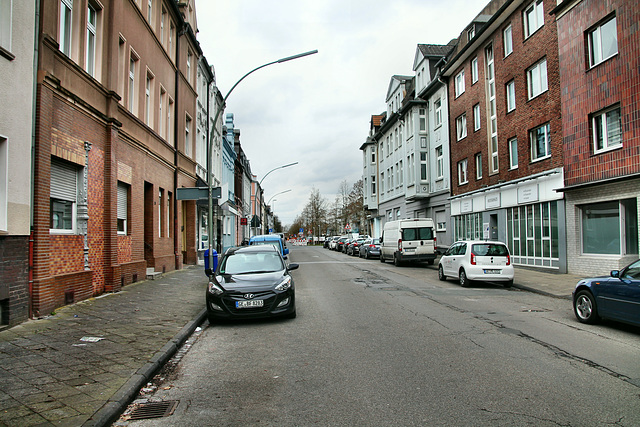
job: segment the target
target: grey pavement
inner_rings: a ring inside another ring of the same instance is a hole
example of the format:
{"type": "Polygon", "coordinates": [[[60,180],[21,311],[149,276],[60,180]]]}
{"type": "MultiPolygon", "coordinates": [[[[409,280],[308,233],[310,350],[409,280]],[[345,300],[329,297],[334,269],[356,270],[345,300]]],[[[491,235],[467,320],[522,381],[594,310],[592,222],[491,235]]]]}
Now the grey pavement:
{"type": "MultiPolygon", "coordinates": [[[[136,396],[138,392],[174,354],[180,346],[206,318],[205,305],[206,278],[202,267],[192,266],[179,271],[167,273],[160,278],[128,285],[121,291],[63,307],[44,319],[34,320],[0,332],[0,425],[13,426],[96,426],[111,425],[136,396]]],[[[543,272],[517,267],[514,287],[561,298],[569,298],[579,276],[543,272]]]]}

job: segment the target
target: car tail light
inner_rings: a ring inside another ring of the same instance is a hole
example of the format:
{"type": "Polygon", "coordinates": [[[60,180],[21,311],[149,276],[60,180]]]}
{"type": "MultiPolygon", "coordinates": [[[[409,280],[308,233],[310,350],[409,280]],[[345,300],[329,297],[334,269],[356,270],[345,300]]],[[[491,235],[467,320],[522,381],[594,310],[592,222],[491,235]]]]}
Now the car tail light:
{"type": "Polygon", "coordinates": [[[402,252],[402,239],[399,239],[398,242],[398,251],[402,252]]]}
{"type": "Polygon", "coordinates": [[[510,259],[510,255],[507,255],[506,258],[506,265],[510,265],[511,263],[510,259]]]}
{"type": "Polygon", "coordinates": [[[472,265],[476,265],[476,257],[474,253],[472,252],[470,256],[471,256],[470,260],[470,264],[472,265]]]}
{"type": "Polygon", "coordinates": [[[369,247],[371,248],[375,248],[375,245],[374,244],[370,244],[369,247]]]}

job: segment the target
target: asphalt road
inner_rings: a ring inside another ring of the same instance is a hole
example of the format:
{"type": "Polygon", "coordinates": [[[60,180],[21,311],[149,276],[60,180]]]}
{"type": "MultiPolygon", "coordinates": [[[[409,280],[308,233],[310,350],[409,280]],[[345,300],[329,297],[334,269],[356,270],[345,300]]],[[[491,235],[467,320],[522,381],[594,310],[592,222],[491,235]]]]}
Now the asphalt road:
{"type": "Polygon", "coordinates": [[[289,261],[301,264],[294,273],[299,317],[292,320],[255,321],[203,327],[188,348],[141,401],[178,401],[174,414],[153,420],[119,421],[118,425],[243,426],[291,426],[310,425],[333,426],[489,425],[583,426],[603,425],[640,426],[640,337],[637,330],[616,324],[593,326],[580,324],[574,319],[569,301],[489,284],[462,288],[455,281],[439,282],[435,267],[415,266],[398,268],[375,260],[363,260],[320,248],[293,247],[289,261]]]}

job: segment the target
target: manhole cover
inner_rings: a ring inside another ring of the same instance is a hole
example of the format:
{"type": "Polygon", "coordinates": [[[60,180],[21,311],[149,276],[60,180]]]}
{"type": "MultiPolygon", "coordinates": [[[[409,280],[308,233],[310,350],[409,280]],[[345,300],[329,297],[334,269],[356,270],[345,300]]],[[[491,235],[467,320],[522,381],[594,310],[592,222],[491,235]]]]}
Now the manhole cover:
{"type": "Polygon", "coordinates": [[[145,419],[166,417],[172,415],[179,402],[177,401],[164,401],[160,402],[153,402],[143,403],[136,407],[129,415],[129,420],[140,420],[145,419]]]}

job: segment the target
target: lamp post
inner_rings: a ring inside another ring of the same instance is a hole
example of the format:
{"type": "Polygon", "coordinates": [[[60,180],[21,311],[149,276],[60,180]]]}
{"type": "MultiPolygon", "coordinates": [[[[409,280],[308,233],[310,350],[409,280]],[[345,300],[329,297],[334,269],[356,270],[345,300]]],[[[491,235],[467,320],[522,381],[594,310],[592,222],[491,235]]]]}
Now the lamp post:
{"type": "Polygon", "coordinates": [[[254,197],[254,214],[257,215],[257,196],[258,188],[262,188],[261,185],[265,178],[271,173],[277,170],[296,165],[298,164],[298,162],[294,162],[289,164],[279,166],[268,171],[259,182],[256,187],[255,192],[256,193],[254,197]]]}
{"type": "MultiPolygon", "coordinates": [[[[213,178],[212,163],[213,141],[209,136],[209,155],[207,160],[208,176],[208,214],[209,236],[209,265],[211,269],[213,265],[213,251],[212,240],[214,227],[213,222],[213,178]]],[[[270,65],[281,63],[300,58],[317,53],[318,49],[287,57],[276,60],[262,65],[253,69],[240,78],[231,88],[222,101],[221,106],[217,110],[213,120],[214,126],[217,126],[217,121],[221,112],[224,108],[228,97],[241,81],[254,72],[270,65]]]]}

